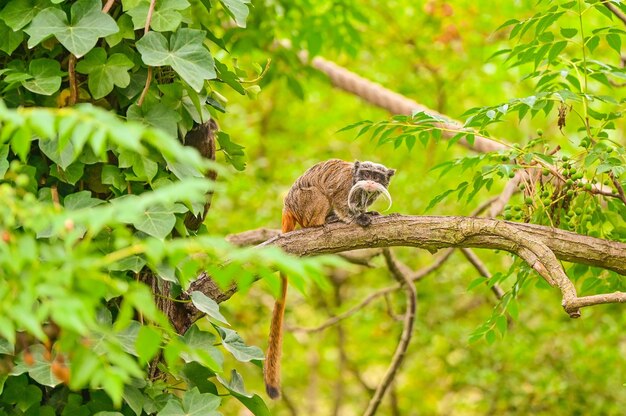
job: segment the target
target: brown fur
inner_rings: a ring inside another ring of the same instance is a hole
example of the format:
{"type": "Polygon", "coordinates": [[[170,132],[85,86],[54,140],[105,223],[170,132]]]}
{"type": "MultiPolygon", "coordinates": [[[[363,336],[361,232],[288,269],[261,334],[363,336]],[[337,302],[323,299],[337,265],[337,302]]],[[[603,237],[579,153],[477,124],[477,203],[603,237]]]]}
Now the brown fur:
{"type": "MultiPolygon", "coordinates": [[[[353,186],[360,180],[370,180],[381,184],[386,188],[395,171],[371,162],[359,162],[351,163],[336,159],[332,159],[315,165],[298,178],[289,191],[285,199],[282,216],[282,233],[293,231],[297,225],[304,227],[322,226],[333,213],[341,222],[350,222],[354,220],[362,226],[367,226],[371,221],[366,212],[367,206],[373,202],[376,197],[368,198],[366,203],[349,208],[348,197],[353,186]]],[[[269,343],[264,369],[264,378],[268,395],[273,399],[280,397],[280,361],[282,345],[282,330],[287,290],[287,278],[281,274],[281,296],[275,302],[270,328],[269,343]]]]}

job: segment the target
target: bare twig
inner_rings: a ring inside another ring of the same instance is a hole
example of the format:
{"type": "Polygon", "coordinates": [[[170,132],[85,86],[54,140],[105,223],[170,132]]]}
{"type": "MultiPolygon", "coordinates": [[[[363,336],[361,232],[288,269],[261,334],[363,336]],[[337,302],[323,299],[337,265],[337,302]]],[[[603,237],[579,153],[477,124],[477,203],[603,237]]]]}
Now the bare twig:
{"type": "Polygon", "coordinates": [[[626,303],[626,292],[613,292],[615,293],[593,295],[589,296],[579,297],[572,301],[572,307],[576,308],[580,308],[590,306],[602,304],[613,303],[626,303]]]}
{"type": "MultiPolygon", "coordinates": [[[[319,326],[310,328],[294,327],[289,328],[290,331],[295,332],[302,332],[309,333],[322,331],[352,316],[362,309],[371,304],[374,300],[394,292],[400,289],[401,285],[397,285],[384,288],[372,293],[364,299],[358,304],[354,306],[345,312],[331,318],[319,326]]],[[[447,249],[442,256],[438,258],[435,262],[411,274],[410,278],[413,282],[417,282],[436,270],[444,264],[450,257],[454,250],[455,249],[447,249]]],[[[396,264],[401,264],[398,260],[396,264]]],[[[396,266],[399,267],[407,267],[405,266],[396,266]]]]}
{"type": "Polygon", "coordinates": [[[146,83],[138,100],[137,104],[140,108],[142,105],[144,100],[147,95],[151,83],[152,77],[152,67],[148,66],[147,71],[147,76],[146,83]]]}
{"type": "Polygon", "coordinates": [[[623,188],[620,182],[619,181],[611,171],[609,175],[618,193],[619,197],[619,200],[620,198],[625,205],[626,203],[626,196],[623,188]]]}
{"type": "MultiPolygon", "coordinates": [[[[147,76],[146,83],[137,102],[137,106],[141,107],[147,95],[152,79],[152,67],[148,65],[148,71],[147,76]]],[[[151,0],[146,19],[146,22],[144,28],[144,36],[149,32],[151,21],[156,4],[156,0],[151,0]]]]}
{"type": "Polygon", "coordinates": [[[115,0],[108,0],[104,7],[103,6],[102,12],[107,13],[109,12],[115,2],[115,0]]]}
{"type": "Polygon", "coordinates": [[[417,295],[415,287],[409,276],[403,273],[402,268],[398,266],[395,258],[389,249],[385,248],[383,252],[389,269],[406,291],[407,309],[405,315],[403,329],[399,342],[387,372],[378,386],[365,411],[363,416],[371,416],[375,414],[386,392],[394,378],[402,362],[405,355],[412,336],[417,304],[417,295]]]}
{"type": "MultiPolygon", "coordinates": [[[[482,262],[478,257],[471,249],[467,248],[461,248],[461,251],[467,259],[479,272],[486,280],[487,285],[489,280],[491,279],[491,275],[482,262]]],[[[492,284],[494,285],[490,285],[490,288],[497,298],[500,299],[504,296],[504,291],[496,284],[492,284]]]]}
{"type": "Polygon", "coordinates": [[[156,3],[156,0],[151,0],[146,19],[146,22],[144,28],[144,36],[149,30],[156,3]]]}
{"type": "Polygon", "coordinates": [[[78,90],[75,70],[76,58],[75,54],[70,54],[68,64],[69,86],[70,90],[69,105],[72,106],[76,104],[78,97],[78,90]]]}
{"type": "Polygon", "coordinates": [[[604,1],[603,4],[620,20],[625,24],[626,24],[626,16],[619,8],[609,1],[604,1]]]}

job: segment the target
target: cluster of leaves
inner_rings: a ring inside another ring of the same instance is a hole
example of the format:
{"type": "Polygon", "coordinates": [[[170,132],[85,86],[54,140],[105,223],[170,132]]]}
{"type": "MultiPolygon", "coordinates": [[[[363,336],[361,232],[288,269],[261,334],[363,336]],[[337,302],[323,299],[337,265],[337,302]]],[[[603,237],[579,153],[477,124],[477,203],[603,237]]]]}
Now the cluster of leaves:
{"type": "MultiPolygon", "coordinates": [[[[521,196],[513,198],[502,214],[503,219],[536,223],[568,229],[582,234],[626,242],[626,201],[623,190],[626,185],[626,152],[617,123],[623,118],[624,99],[616,96],[615,90],[626,77],[626,68],[604,62],[620,58],[621,47],[626,31],[616,25],[595,28],[587,34],[589,24],[585,22],[594,11],[614,21],[615,17],[601,0],[555,2],[526,20],[508,20],[499,29],[510,29],[509,38],[518,42],[515,47],[497,51],[491,59],[504,56],[511,66],[529,70],[523,78],[535,81],[535,93],[531,96],[511,99],[504,103],[469,109],[463,114],[464,122],[457,126],[442,117],[419,111],[410,116],[395,116],[389,120],[375,122],[367,120],[350,125],[344,129],[358,129],[358,136],[367,134],[379,145],[391,143],[396,149],[404,145],[410,152],[418,140],[425,146],[431,141],[438,143],[444,135],[448,137],[448,147],[462,139],[473,145],[476,134],[503,144],[505,150],[446,161],[432,168],[442,177],[453,174],[459,177],[472,176],[471,180],[462,180],[456,188],[448,189],[433,198],[426,209],[431,209],[451,195],[456,193],[457,199],[469,203],[482,191],[490,191],[495,183],[518,178],[521,196]],[[536,136],[525,143],[512,145],[492,137],[489,130],[514,114],[520,123],[528,116],[533,120],[540,114],[557,122],[541,121],[536,136]],[[601,46],[604,42],[612,53],[606,54],[601,46]]],[[[504,334],[507,326],[504,314],[517,291],[507,293],[492,318],[472,334],[473,340],[484,337],[492,343],[497,331],[504,334]]],[[[586,280],[582,290],[623,290],[623,282],[611,272],[600,273],[605,279],[586,280]]],[[[589,275],[588,268],[573,269],[572,276],[575,280],[589,275]]],[[[493,285],[514,274],[509,273],[492,280],[493,285]]],[[[626,7],[622,2],[610,2],[624,13],[626,7]]],[[[521,277],[524,266],[516,262],[515,270],[521,277]]]]}
{"type": "MultiPolygon", "coordinates": [[[[195,22],[190,17],[196,8],[210,9],[210,2],[193,5],[186,0],[160,0],[155,7],[147,34],[141,30],[146,24],[150,0],[127,0],[114,4],[110,13],[104,13],[101,0],[80,0],[73,2],[42,0],[11,0],[0,12],[0,33],[7,35],[1,37],[0,49],[7,55],[0,58],[3,68],[0,72],[3,100],[10,106],[27,105],[60,106],[68,104],[73,86],[62,81],[75,79],[78,101],[93,102],[126,117],[163,130],[174,136],[178,133],[184,134],[196,124],[206,122],[214,111],[224,112],[225,98],[214,89],[214,85],[224,83],[242,95],[247,93],[239,78],[245,73],[236,67],[231,70],[227,65],[214,58],[205,45],[205,40],[214,37],[196,23],[189,25],[182,22],[195,22]],[[148,84],[141,105],[136,101],[148,84]],[[74,68],[70,62],[75,59],[79,59],[74,68]],[[157,80],[153,84],[149,80],[152,76],[157,80]],[[147,70],[153,68],[154,75],[147,70]]],[[[222,2],[225,11],[241,26],[245,26],[248,10],[245,0],[222,2]]],[[[236,153],[231,159],[241,159],[241,146],[224,139],[220,144],[225,154],[236,153]]],[[[243,165],[239,162],[235,165],[241,169],[243,165]]]]}
{"type": "MultiPolygon", "coordinates": [[[[259,275],[275,280],[273,269],[287,271],[303,287],[305,275],[320,275],[324,259],[297,261],[276,250],[236,249],[219,237],[165,238],[175,230],[184,231],[183,216],[202,204],[213,183],[197,175],[208,166],[195,150],[184,147],[162,131],[122,121],[108,112],[87,105],[72,109],[23,108],[15,110],[0,108],[2,131],[0,166],[4,180],[0,187],[3,205],[0,211],[0,275],[4,281],[0,302],[0,325],[4,374],[0,379],[0,393],[6,383],[4,405],[25,411],[39,409],[42,396],[61,407],[81,404],[68,399],[68,389],[105,389],[110,410],[128,407],[135,414],[172,411],[202,404],[205,411],[218,407],[217,387],[207,379],[223,373],[224,359],[219,344],[241,363],[264,359],[261,349],[246,346],[236,332],[229,328],[216,303],[199,292],[192,292],[189,300],[213,322],[209,332],[194,326],[182,337],[176,334],[167,318],[155,307],[149,287],[136,281],[146,267],[154,271],[159,280],[183,289],[204,270],[210,269],[218,283],[228,285],[234,274],[243,289],[259,275]],[[143,370],[158,353],[166,360],[161,371],[200,390],[190,390],[181,399],[171,393],[169,383],[147,383],[143,370]],[[98,197],[91,179],[108,192],[107,200],[98,197]],[[33,145],[52,161],[37,160],[30,150],[33,145]],[[9,154],[23,155],[28,164],[16,159],[9,162],[9,154]],[[13,395],[14,389],[25,389],[33,393],[13,395]],[[71,377],[63,380],[63,367],[71,370],[71,377]],[[225,268],[215,267],[227,258],[231,260],[225,268]],[[78,183],[92,192],[73,188],[78,183]],[[28,384],[22,374],[29,374],[28,384]]],[[[217,379],[227,391],[259,415],[267,411],[260,397],[246,392],[236,372],[228,383],[222,375],[217,379]]],[[[44,407],[39,411],[63,410],[44,407]]]]}
{"type": "MultiPolygon", "coordinates": [[[[185,293],[190,283],[205,271],[223,288],[235,282],[242,291],[260,276],[277,288],[276,269],[287,273],[301,290],[311,281],[322,283],[322,267],[333,261],[322,258],[302,260],[290,258],[276,249],[244,249],[232,247],[221,237],[206,236],[206,225],[197,232],[186,229],[185,216],[202,214],[208,193],[221,188],[203,177],[209,169],[228,177],[226,169],[201,157],[195,149],[183,146],[177,138],[225,111],[227,92],[253,96],[259,88],[242,79],[247,73],[237,67],[224,37],[246,25],[249,1],[126,0],[102,2],[98,0],[11,0],[0,5],[0,216],[0,414],[217,414],[224,397],[233,397],[257,415],[269,414],[261,397],[245,390],[240,373],[224,370],[238,362],[260,365],[262,350],[246,344],[221,313],[218,304],[200,292],[185,293]],[[156,305],[146,277],[160,287],[170,286],[170,301],[190,302],[208,317],[180,335],[156,305]],[[227,32],[213,33],[222,26],[229,27],[227,32]]],[[[240,171],[245,166],[244,148],[224,132],[216,133],[216,142],[226,162],[240,171]]],[[[265,70],[257,66],[257,76],[265,70]]]]}

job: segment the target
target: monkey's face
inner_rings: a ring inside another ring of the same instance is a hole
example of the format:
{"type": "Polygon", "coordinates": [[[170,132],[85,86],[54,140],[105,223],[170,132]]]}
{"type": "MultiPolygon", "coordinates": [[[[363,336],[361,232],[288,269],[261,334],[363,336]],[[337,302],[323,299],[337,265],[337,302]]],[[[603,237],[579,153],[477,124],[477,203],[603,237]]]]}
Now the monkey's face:
{"type": "Polygon", "coordinates": [[[389,206],[391,206],[391,197],[387,189],[391,178],[395,173],[395,169],[389,169],[380,164],[369,162],[362,162],[356,161],[353,170],[353,184],[348,197],[348,204],[350,209],[354,212],[363,212],[376,200],[379,195],[383,195],[389,202],[389,206]]]}
{"type": "Polygon", "coordinates": [[[360,181],[371,181],[376,182],[382,185],[386,188],[388,187],[391,178],[395,173],[395,169],[390,169],[381,164],[367,161],[363,162],[355,161],[353,169],[353,185],[360,181]]]}

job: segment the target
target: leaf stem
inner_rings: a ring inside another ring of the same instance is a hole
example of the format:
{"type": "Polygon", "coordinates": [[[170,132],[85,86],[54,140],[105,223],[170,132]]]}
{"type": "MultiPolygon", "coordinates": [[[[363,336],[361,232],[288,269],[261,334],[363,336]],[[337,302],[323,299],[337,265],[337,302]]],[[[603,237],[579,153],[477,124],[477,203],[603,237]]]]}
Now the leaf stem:
{"type": "MultiPolygon", "coordinates": [[[[152,67],[148,65],[148,72],[147,76],[146,83],[138,100],[137,105],[141,107],[147,95],[152,79],[152,67]]],[[[144,36],[149,32],[151,21],[156,4],[156,0],[151,0],[144,28],[144,36]]]]}
{"type": "Polygon", "coordinates": [[[78,95],[78,90],[75,71],[76,57],[75,55],[71,53],[69,59],[68,65],[69,85],[70,90],[69,105],[72,106],[76,104],[78,95]]]}

